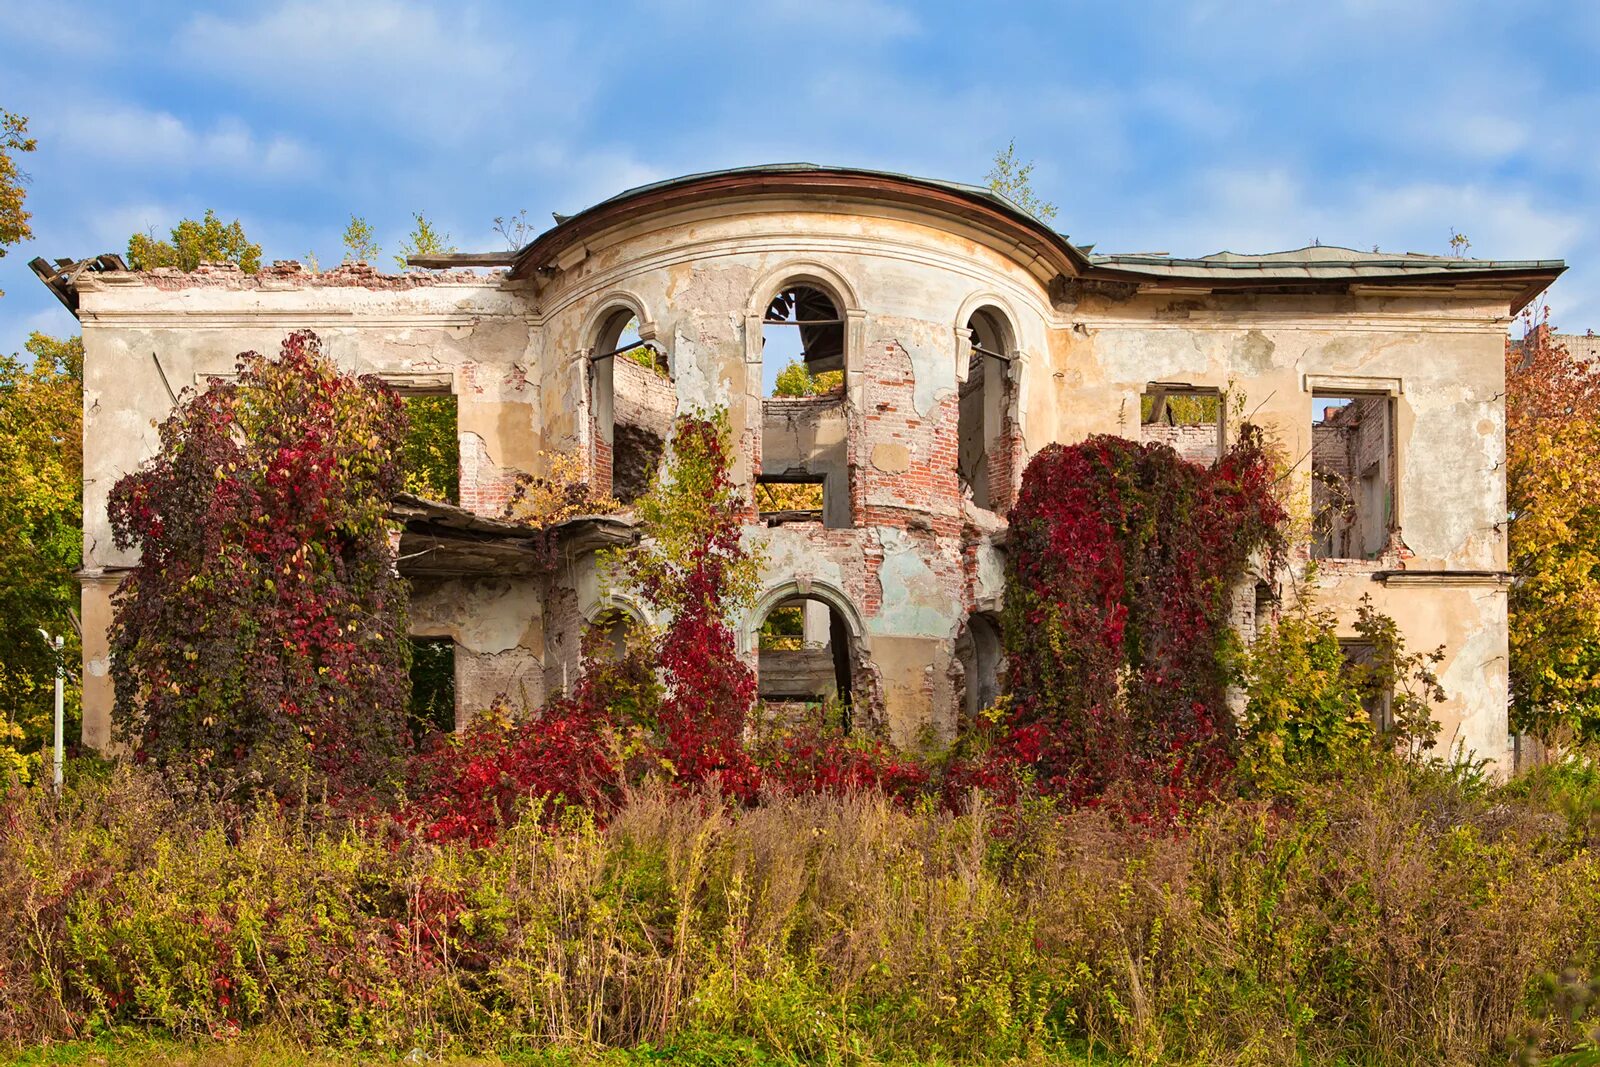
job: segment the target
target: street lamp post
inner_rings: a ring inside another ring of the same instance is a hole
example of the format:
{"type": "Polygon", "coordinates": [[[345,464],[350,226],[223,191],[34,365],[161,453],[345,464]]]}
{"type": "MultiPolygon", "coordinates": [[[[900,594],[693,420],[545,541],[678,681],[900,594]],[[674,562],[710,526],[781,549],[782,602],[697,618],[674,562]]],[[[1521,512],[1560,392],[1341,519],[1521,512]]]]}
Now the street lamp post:
{"type": "Polygon", "coordinates": [[[56,667],[54,695],[54,733],[53,784],[55,792],[59,795],[63,785],[64,715],[64,683],[65,665],[62,653],[65,638],[59,634],[53,638],[44,629],[38,630],[48,646],[52,647],[55,653],[56,667]]]}

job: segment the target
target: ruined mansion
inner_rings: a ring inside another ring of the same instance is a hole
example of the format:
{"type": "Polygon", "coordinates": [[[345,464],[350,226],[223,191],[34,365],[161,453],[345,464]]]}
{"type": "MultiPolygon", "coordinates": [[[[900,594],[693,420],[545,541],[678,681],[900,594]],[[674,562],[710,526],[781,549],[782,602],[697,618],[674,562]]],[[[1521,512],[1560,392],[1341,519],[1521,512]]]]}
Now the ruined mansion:
{"type": "Polygon", "coordinates": [[[413,584],[412,631],[451,652],[458,723],[500,694],[529,709],[574,681],[584,627],[658,621],[625,591],[600,582],[595,552],[637,537],[629,512],[568,520],[558,530],[557,559],[504,513],[520,475],[541,475],[553,456],[577,457],[593,486],[631,502],[658,467],[675,413],[725,407],[736,440],[735,477],[753,503],[745,536],[765,549],[760,595],[736,627],[764,697],[909,743],[928,731],[945,736],[998,694],[1007,511],[1030,455],[1101,432],[1169,444],[1196,462],[1216,457],[1244,418],[1263,426],[1289,459],[1302,537],[1288,574],[1262,575],[1234,598],[1242,630],[1295,595],[1312,560],[1318,599],[1348,627],[1364,593],[1396,620],[1413,648],[1444,646],[1441,742],[1508,766],[1503,347],[1509,319],[1563,270],[1559,261],[1497,262],[1316,247],[1268,255],[1105,254],[1065,237],[987,189],[880,172],[791,164],[699,174],[630,190],[566,218],[513,253],[435,255],[394,276],[355,263],[318,274],[284,262],[250,276],[226,267],[130,273],[115,256],[34,267],[81,320],[85,342],[83,664],[84,741],[108,745],[113,701],[106,640],[114,589],[133,559],[113,546],[105,506],[111,486],[155,450],[156,426],[183,392],[230,373],[241,350],[275,351],[288,331],[312,328],[342,368],[380,376],[406,396],[452,396],[460,461],[456,500],[398,499],[400,568],[413,584]],[[774,391],[775,373],[794,360],[809,388],[774,391]]]}

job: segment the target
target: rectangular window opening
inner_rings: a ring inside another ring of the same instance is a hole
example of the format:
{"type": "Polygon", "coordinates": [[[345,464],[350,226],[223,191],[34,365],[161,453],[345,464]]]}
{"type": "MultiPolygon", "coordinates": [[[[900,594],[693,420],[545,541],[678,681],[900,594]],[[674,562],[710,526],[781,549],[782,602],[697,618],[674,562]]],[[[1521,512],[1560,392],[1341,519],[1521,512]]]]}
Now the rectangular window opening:
{"type": "Polygon", "coordinates": [[[1312,445],[1311,456],[1313,527],[1311,549],[1312,558],[1376,560],[1389,550],[1396,527],[1396,461],[1393,398],[1385,394],[1334,394],[1318,392],[1313,395],[1312,445]]]}
{"type": "Polygon", "coordinates": [[[460,464],[457,398],[452,394],[404,394],[403,401],[409,420],[409,426],[403,447],[403,458],[406,492],[427,500],[453,504],[459,504],[460,464]]]}
{"type": "Polygon", "coordinates": [[[1225,441],[1224,401],[1220,390],[1196,388],[1180,384],[1151,383],[1141,398],[1140,440],[1145,443],[1169,445],[1188,461],[1208,465],[1222,457],[1225,441]]]}
{"type": "Polygon", "coordinates": [[[419,740],[433,732],[452,732],[456,726],[455,641],[448,637],[411,637],[412,659],[410,672],[411,694],[407,715],[408,725],[414,739],[419,740]]]}
{"type": "Polygon", "coordinates": [[[818,476],[790,477],[763,475],[757,479],[755,487],[755,501],[760,519],[769,526],[806,522],[824,522],[827,511],[826,478],[818,476]]]}
{"type": "Polygon", "coordinates": [[[1370,676],[1375,656],[1374,646],[1368,641],[1341,639],[1340,646],[1345,658],[1346,672],[1358,676],[1362,689],[1362,705],[1371,720],[1375,732],[1382,734],[1393,729],[1392,693],[1381,688],[1372,681],[1370,676]]]}

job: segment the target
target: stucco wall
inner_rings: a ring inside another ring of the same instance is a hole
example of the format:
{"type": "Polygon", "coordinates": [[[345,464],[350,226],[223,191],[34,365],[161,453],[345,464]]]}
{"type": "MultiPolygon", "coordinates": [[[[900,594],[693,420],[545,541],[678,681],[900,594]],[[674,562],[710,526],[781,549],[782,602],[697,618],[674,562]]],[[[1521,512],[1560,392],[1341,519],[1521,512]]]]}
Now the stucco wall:
{"type": "MultiPolygon", "coordinates": [[[[1483,297],[1351,295],[1069,297],[1053,304],[1040,269],[978,230],[899,206],[763,200],[643,218],[593,236],[534,288],[489,277],[444,279],[405,289],[323,285],[288,277],[272,286],[159,287],[142,278],[95,281],[84,297],[87,354],[86,557],[90,569],[131,562],[110,550],[103,517],[106,488],[154,445],[149,423],[171,407],[151,352],[175,385],[228,366],[239,348],[273,349],[288,328],[314,327],[344,366],[396,375],[447,370],[461,399],[464,504],[492,512],[509,475],[538,467],[541,448],[594,456],[589,358],[605,317],[624,306],[668,356],[677,410],[726,406],[738,443],[736,476],[748,485],[764,462],[760,315],[775,290],[796,278],[829,290],[846,320],[846,388],[836,433],[812,435],[819,459],[846,471],[852,529],[750,526],[746,537],[765,551],[762,606],[740,622],[747,656],[763,610],[797,589],[817,589],[847,607],[863,653],[869,718],[897,742],[954,729],[960,670],[952,653],[971,613],[998,605],[1002,557],[991,541],[1004,522],[965,500],[956,473],[959,380],[969,364],[964,325],[978,308],[995,308],[1014,339],[1009,428],[1017,455],[998,467],[1013,488],[1029,454],[1097,432],[1140,437],[1140,397],[1154,381],[1225,391],[1227,404],[1262,425],[1294,465],[1295,513],[1307,524],[1313,389],[1372,391],[1395,398],[1399,540],[1395,558],[1323,568],[1318,589],[1347,622],[1366,591],[1401,622],[1413,647],[1447,646],[1445,730],[1493,761],[1505,757],[1505,594],[1500,586],[1386,585],[1373,578],[1383,568],[1496,571],[1504,567],[1501,377],[1506,308],[1483,297]]],[[[545,691],[561,686],[575,664],[576,632],[599,596],[582,563],[548,604],[521,603],[510,615],[546,618],[540,642],[515,644],[542,667],[545,691]]],[[[773,459],[788,469],[811,438],[796,433],[773,459]]]]}

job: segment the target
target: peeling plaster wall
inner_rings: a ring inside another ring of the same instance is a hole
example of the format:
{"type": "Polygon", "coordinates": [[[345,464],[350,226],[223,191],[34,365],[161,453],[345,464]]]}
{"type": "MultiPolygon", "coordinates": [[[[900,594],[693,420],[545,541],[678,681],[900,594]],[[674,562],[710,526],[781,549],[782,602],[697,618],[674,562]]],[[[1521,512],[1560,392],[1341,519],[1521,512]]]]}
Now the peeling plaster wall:
{"type": "MultiPolygon", "coordinates": [[[[287,332],[313,328],[333,361],[352,372],[381,374],[399,383],[445,376],[457,396],[462,463],[461,503],[484,513],[498,512],[518,471],[532,469],[542,435],[534,416],[540,406],[537,353],[525,294],[492,276],[388,277],[342,271],[320,276],[266,272],[253,277],[209,269],[196,274],[116,275],[83,279],[80,311],[85,345],[84,430],[84,740],[99,748],[109,743],[112,694],[106,633],[117,571],[137,561],[113,545],[105,505],[113,484],[153,454],[158,444],[155,424],[171,413],[174,393],[204,387],[208,375],[233,375],[237,354],[248,350],[275,354],[287,332]]],[[[517,672],[502,671],[509,684],[517,672]]]]}
{"type": "MultiPolygon", "coordinates": [[[[1001,315],[1015,345],[999,499],[1010,499],[1028,457],[1047,445],[1105,432],[1140,438],[1140,395],[1156,380],[1227,392],[1230,426],[1238,409],[1262,426],[1297,465],[1293,505],[1299,522],[1309,524],[1312,391],[1369,391],[1394,397],[1400,544],[1394,559],[1324,565],[1319,593],[1347,625],[1363,592],[1398,619],[1413,648],[1447,647],[1445,729],[1483,758],[1505,760],[1505,592],[1497,586],[1387,585],[1373,578],[1381,569],[1503,570],[1502,354],[1507,308],[1484,296],[1379,292],[1369,295],[1071,296],[1053,304],[1038,266],[971,224],[881,202],[754,197],[633,218],[588,236],[532,288],[494,278],[450,278],[414,288],[324,287],[289,278],[274,289],[87,279],[84,297],[87,354],[86,557],[91,568],[131,562],[109,551],[103,511],[106,488],[154,447],[150,423],[170,407],[150,352],[176,384],[227,366],[240,348],[273,349],[288,328],[315,327],[346,366],[395,374],[448,370],[461,398],[464,502],[490,512],[516,470],[538,470],[540,449],[594,456],[589,359],[608,314],[625,307],[666,354],[677,412],[727,406],[736,444],[735,477],[747,487],[768,462],[782,470],[813,463],[844,473],[852,529],[749,526],[746,540],[764,550],[763,603],[798,589],[821,589],[849,610],[862,656],[858,719],[901,743],[956,727],[961,672],[953,652],[972,612],[997,610],[1003,595],[1002,518],[965,499],[956,471],[960,382],[968,365],[966,323],[980,307],[1001,315]],[[846,321],[846,388],[834,415],[803,426],[775,426],[762,397],[760,317],[773,290],[798,278],[830,290],[846,321]]],[[[488,664],[481,690],[542,673],[541,698],[573,680],[579,632],[602,600],[591,557],[569,562],[548,591],[431,593],[429,626],[484,612],[498,620],[473,653],[488,664]],[[514,629],[537,618],[542,629],[535,641],[514,629]]],[[[753,657],[761,607],[739,622],[743,654],[753,657]]],[[[85,586],[86,615],[102,587],[85,586]]]]}
{"type": "Polygon", "coordinates": [[[453,638],[456,648],[457,727],[503,696],[513,708],[528,709],[540,707],[547,698],[543,670],[544,640],[543,615],[535,609],[546,598],[545,582],[530,578],[464,579],[417,579],[412,582],[410,631],[417,636],[453,638]]]}

